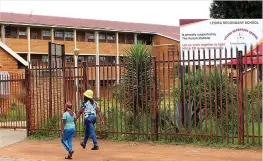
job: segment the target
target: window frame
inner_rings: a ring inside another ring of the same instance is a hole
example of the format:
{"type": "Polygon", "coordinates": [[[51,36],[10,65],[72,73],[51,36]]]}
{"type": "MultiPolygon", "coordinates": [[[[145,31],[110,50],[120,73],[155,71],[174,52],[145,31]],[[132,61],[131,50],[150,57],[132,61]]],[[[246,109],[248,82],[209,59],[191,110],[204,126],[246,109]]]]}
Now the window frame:
{"type": "Polygon", "coordinates": [[[100,32],[99,35],[99,42],[105,43],[107,41],[106,37],[107,39],[106,34],[107,33],[101,32],[100,32]],[[101,36],[104,36],[104,38],[101,38],[101,36]]]}
{"type": "Polygon", "coordinates": [[[92,33],[93,32],[88,32],[86,33],[88,42],[95,42],[95,36],[94,32],[92,33]]]}
{"type": "Polygon", "coordinates": [[[64,40],[64,35],[65,37],[64,32],[65,31],[58,30],[56,31],[54,31],[54,39],[57,40],[64,40]],[[58,35],[59,35],[59,36],[58,37],[58,35]]]}
{"type": "Polygon", "coordinates": [[[115,43],[116,41],[116,34],[112,33],[107,33],[106,35],[106,39],[108,43],[115,43]],[[109,37],[112,37],[112,39],[109,39],[109,37]]]}
{"type": "Polygon", "coordinates": [[[64,35],[65,40],[72,41],[74,37],[74,35],[73,31],[66,31],[65,30],[64,35]]]}

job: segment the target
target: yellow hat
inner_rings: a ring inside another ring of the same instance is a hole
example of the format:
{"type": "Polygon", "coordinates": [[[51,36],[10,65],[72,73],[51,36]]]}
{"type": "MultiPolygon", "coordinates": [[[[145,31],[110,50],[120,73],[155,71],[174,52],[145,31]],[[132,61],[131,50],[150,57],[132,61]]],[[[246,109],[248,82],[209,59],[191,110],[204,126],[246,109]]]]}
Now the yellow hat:
{"type": "Polygon", "coordinates": [[[84,92],[84,96],[88,97],[89,98],[93,99],[93,91],[92,90],[88,90],[84,92]]]}

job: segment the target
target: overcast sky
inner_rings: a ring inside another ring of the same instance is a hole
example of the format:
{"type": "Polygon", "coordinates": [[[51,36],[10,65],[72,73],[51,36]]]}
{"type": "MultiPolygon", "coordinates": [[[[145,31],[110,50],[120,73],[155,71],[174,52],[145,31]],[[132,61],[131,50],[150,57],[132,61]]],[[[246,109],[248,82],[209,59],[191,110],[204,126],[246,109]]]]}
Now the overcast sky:
{"type": "Polygon", "coordinates": [[[210,0],[196,1],[152,1],[83,1],[77,1],[73,0],[63,1],[57,1],[45,0],[47,1],[35,0],[28,1],[24,0],[0,0],[0,12],[6,12],[25,13],[30,14],[32,11],[32,14],[49,15],[55,16],[74,17],[78,18],[99,19],[103,20],[124,21],[131,22],[148,23],[168,25],[179,26],[179,19],[191,19],[189,18],[198,19],[209,18],[209,7],[211,2],[210,0]]]}

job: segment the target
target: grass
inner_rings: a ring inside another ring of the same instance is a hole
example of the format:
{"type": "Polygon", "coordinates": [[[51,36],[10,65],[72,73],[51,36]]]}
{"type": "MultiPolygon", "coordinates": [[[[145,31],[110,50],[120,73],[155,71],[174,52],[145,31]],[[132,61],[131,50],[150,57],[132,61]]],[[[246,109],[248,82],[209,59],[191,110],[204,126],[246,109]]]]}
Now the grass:
{"type": "Polygon", "coordinates": [[[26,121],[26,110],[25,105],[20,106],[14,105],[13,107],[8,109],[8,111],[0,115],[0,122],[13,121],[26,121]]]}
{"type": "MultiPolygon", "coordinates": [[[[114,99],[107,101],[107,99],[102,99],[97,101],[100,105],[102,111],[102,115],[106,116],[105,121],[105,126],[100,126],[99,121],[99,117],[95,126],[96,126],[98,138],[104,138],[116,141],[132,141],[151,142],[152,138],[150,137],[120,134],[111,134],[110,132],[133,132],[133,125],[129,128],[125,128],[124,119],[124,114],[120,105],[114,99]],[[103,134],[99,134],[100,130],[103,134]]],[[[222,140],[216,141],[212,139],[205,141],[198,139],[191,138],[193,139],[186,138],[182,136],[176,138],[172,138],[166,137],[168,138],[160,137],[158,141],[152,143],[159,144],[168,144],[183,145],[187,144],[194,145],[210,147],[221,148],[227,147],[232,148],[242,149],[254,147],[259,147],[258,140],[257,136],[254,139],[254,144],[252,144],[252,138],[249,138],[249,143],[247,143],[247,138],[245,138],[245,145],[239,145],[236,138],[233,143],[231,137],[228,143],[226,139],[222,140]]],[[[31,135],[28,139],[33,139],[48,140],[56,138],[59,136],[59,132],[49,132],[37,131],[31,135]]],[[[54,118],[46,122],[44,129],[57,129],[60,119],[58,118],[54,118]]],[[[77,131],[76,136],[79,137],[83,137],[84,133],[83,134],[84,124],[81,118],[77,123],[76,127],[77,131]]],[[[145,121],[145,117],[144,120],[139,120],[145,123],[139,127],[141,132],[146,129],[146,125],[145,121]]],[[[254,128],[254,134],[257,135],[259,130],[257,122],[256,121],[254,128]]],[[[252,135],[252,122],[249,125],[249,135],[252,135]]],[[[215,124],[213,124],[213,129],[208,129],[209,135],[211,130],[215,133],[215,124]]],[[[260,127],[260,134],[262,137],[262,121],[260,127]]],[[[169,102],[166,98],[165,104],[169,104],[169,102]]],[[[160,104],[164,105],[164,99],[160,104]]],[[[128,118],[127,116],[126,124],[128,125],[128,118]]],[[[149,132],[153,131],[153,128],[148,130],[149,132]]],[[[202,130],[204,134],[204,125],[202,130]]],[[[163,130],[159,130],[159,132],[164,132],[163,130]]],[[[170,100],[172,105],[173,100],[170,100]]],[[[148,125],[150,127],[150,121],[148,125]]],[[[125,114],[128,115],[128,112],[125,114]]],[[[207,126],[209,127],[209,123],[207,126]]],[[[246,131],[245,134],[246,137],[246,131]]]]}

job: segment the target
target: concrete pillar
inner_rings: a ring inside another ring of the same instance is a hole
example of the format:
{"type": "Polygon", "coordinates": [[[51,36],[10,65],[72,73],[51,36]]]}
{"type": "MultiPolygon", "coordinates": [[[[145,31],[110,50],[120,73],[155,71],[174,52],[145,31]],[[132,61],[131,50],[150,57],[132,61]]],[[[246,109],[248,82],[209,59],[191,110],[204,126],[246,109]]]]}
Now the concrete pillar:
{"type": "Polygon", "coordinates": [[[30,37],[31,39],[30,32],[30,26],[28,26],[27,29],[27,36],[28,44],[28,48],[27,61],[30,62],[31,62],[31,44],[30,37]]]}
{"type": "Polygon", "coordinates": [[[100,96],[100,80],[99,65],[99,32],[97,31],[95,32],[95,36],[96,52],[96,77],[95,81],[96,91],[96,98],[99,98],[100,96]]]}
{"type": "Polygon", "coordinates": [[[54,28],[51,28],[51,42],[54,43],[54,28]]]}
{"type": "Polygon", "coordinates": [[[3,23],[1,26],[1,40],[4,44],[5,42],[5,27],[3,23]]]}
{"type": "Polygon", "coordinates": [[[116,79],[117,83],[118,85],[119,83],[120,73],[119,68],[120,70],[119,65],[119,45],[118,40],[119,42],[118,32],[116,32],[116,45],[117,53],[116,58],[117,72],[117,79],[116,77],[117,81],[116,79]]]}
{"type": "Polygon", "coordinates": [[[137,33],[135,33],[134,36],[134,44],[137,44],[137,33]]]}
{"type": "MultiPolygon", "coordinates": [[[[76,87],[76,95],[75,97],[77,101],[76,108],[78,108],[80,102],[79,101],[79,96],[78,98],[79,94],[79,84],[78,73],[79,75],[78,70],[78,68],[75,68],[75,73],[76,79],[75,77],[76,87]]],[[[73,32],[74,48],[75,49],[73,50],[77,49],[76,38],[76,29],[74,29],[73,32]]],[[[74,50],[74,58],[75,62],[75,67],[78,67],[78,52],[77,55],[74,50]]]]}
{"type": "Polygon", "coordinates": [[[73,36],[75,47],[76,49],[77,47],[77,33],[75,28],[73,31],[73,36]]]}

